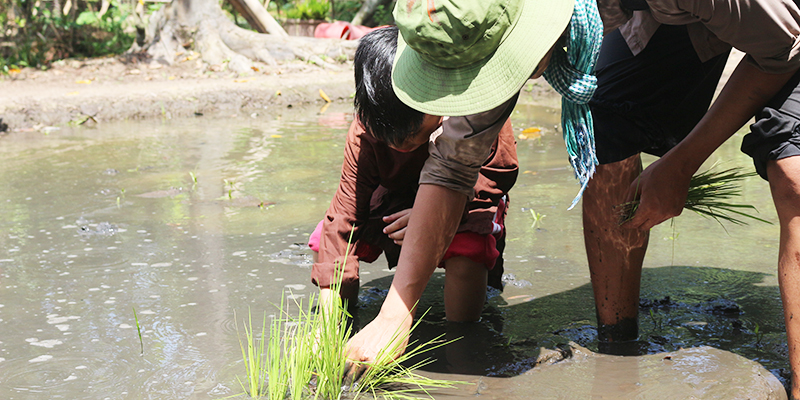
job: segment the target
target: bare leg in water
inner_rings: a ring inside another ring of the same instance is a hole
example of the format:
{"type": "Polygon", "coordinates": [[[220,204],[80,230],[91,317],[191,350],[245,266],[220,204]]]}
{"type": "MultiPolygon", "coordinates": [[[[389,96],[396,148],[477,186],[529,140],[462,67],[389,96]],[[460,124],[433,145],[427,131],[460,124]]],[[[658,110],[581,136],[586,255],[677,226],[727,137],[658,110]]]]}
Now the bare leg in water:
{"type": "Polygon", "coordinates": [[[636,340],[638,336],[638,315],[641,271],[650,233],[621,227],[619,217],[615,207],[625,202],[626,193],[631,183],[638,177],[642,170],[640,155],[636,155],[619,162],[603,165],[599,165],[583,196],[583,220],[585,244],[595,301],[598,329],[598,339],[601,344],[636,340]]]}
{"type": "Polygon", "coordinates": [[[800,399],[800,157],[796,156],[768,162],[767,169],[770,185],[780,224],[780,244],[778,266],[778,275],[785,320],[789,353],[789,359],[792,371],[791,380],[791,399],[800,399]]]}

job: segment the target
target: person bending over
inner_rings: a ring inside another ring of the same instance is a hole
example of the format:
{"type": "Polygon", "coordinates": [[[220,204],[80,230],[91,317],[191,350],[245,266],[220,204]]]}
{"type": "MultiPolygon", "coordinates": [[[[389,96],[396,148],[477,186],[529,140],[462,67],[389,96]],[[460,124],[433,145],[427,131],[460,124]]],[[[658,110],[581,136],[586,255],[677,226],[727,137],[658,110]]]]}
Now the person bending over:
{"type": "MultiPolygon", "coordinates": [[[[437,139],[444,118],[415,111],[401,102],[394,94],[391,81],[391,69],[397,46],[397,27],[386,27],[372,32],[362,38],[354,58],[356,89],[355,102],[356,116],[348,132],[339,186],[323,219],[310,237],[309,246],[317,253],[311,276],[313,283],[321,288],[321,302],[332,297],[330,286],[337,273],[337,266],[343,266],[340,294],[352,307],[357,301],[360,261],[373,262],[384,252],[390,268],[396,266],[401,247],[408,238],[406,228],[418,187],[420,172],[428,157],[428,143],[437,139]],[[347,245],[353,228],[352,244],[347,245]]],[[[480,175],[473,191],[474,196],[462,210],[458,231],[450,244],[439,265],[445,269],[444,303],[448,321],[463,322],[478,320],[483,309],[487,285],[502,290],[502,252],[505,241],[504,215],[508,202],[507,194],[516,181],[518,170],[516,147],[510,122],[506,120],[480,170],[480,175]]]]}

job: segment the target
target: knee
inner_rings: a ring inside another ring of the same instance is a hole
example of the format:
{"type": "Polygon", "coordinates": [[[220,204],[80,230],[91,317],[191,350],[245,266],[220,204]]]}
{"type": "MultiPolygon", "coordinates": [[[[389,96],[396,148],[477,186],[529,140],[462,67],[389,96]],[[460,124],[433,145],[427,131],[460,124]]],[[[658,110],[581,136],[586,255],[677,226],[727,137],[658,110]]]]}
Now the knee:
{"type": "Polygon", "coordinates": [[[769,183],[776,209],[781,220],[798,216],[800,216],[800,157],[789,157],[779,160],[769,161],[767,164],[767,172],[769,179],[769,183]]]}
{"type": "Polygon", "coordinates": [[[446,281],[468,281],[485,279],[488,274],[485,266],[466,257],[455,257],[445,261],[445,269],[446,281]]]}

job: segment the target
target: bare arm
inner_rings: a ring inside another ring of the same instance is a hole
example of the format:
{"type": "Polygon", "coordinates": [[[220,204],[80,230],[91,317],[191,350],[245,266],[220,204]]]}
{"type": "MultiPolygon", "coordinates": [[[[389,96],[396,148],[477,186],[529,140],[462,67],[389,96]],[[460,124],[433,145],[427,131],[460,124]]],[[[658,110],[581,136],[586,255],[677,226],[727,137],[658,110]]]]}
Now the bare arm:
{"type": "Polygon", "coordinates": [[[706,114],[688,136],[660,159],[648,166],[642,174],[639,181],[632,184],[628,192],[628,200],[640,199],[641,203],[633,219],[626,226],[643,230],[647,230],[660,223],[681,213],[685,202],[691,177],[708,157],[723,143],[729,138],[775,95],[794,73],[770,74],[763,72],[743,59],[726,84],[718,98],[706,114]]]}
{"type": "Polygon", "coordinates": [[[403,354],[414,314],[414,309],[431,276],[454,236],[464,211],[468,197],[472,195],[481,167],[491,152],[492,146],[513,109],[517,95],[500,106],[487,112],[468,116],[447,118],[437,136],[432,135],[429,147],[430,155],[420,176],[420,186],[416,196],[413,211],[406,227],[396,273],[389,291],[378,316],[351,339],[348,345],[348,358],[357,361],[375,361],[378,353],[389,345],[397,331],[402,339],[393,357],[403,354]]]}
{"type": "Polygon", "coordinates": [[[468,198],[462,194],[438,185],[425,184],[420,186],[405,236],[396,272],[387,296],[377,317],[352,338],[349,344],[349,359],[361,361],[374,361],[379,351],[389,345],[396,332],[402,333],[399,337],[405,339],[400,348],[401,354],[407,343],[407,334],[411,327],[416,305],[430,278],[455,233],[468,198]]]}

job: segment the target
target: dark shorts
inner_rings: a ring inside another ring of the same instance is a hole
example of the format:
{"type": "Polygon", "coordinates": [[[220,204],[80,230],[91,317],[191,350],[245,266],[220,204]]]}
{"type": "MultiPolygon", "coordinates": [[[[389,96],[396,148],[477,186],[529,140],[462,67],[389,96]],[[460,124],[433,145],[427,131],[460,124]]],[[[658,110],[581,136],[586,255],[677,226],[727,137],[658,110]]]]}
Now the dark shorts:
{"type": "Polygon", "coordinates": [[[774,98],[756,116],[756,122],[750,126],[751,132],[745,136],[741,147],[742,151],[752,157],[757,172],[763,179],[767,180],[766,166],[768,160],[778,160],[788,157],[800,155],[800,73],[798,71],[774,98]]]}
{"type": "Polygon", "coordinates": [[[590,104],[593,116],[598,160],[602,164],[617,162],[642,152],[658,156],[663,155],[687,135],[707,111],[727,60],[727,53],[705,62],[700,61],[691,43],[685,26],[661,25],[644,50],[634,57],[619,31],[615,31],[605,36],[595,71],[598,79],[598,88],[590,104]]]}

